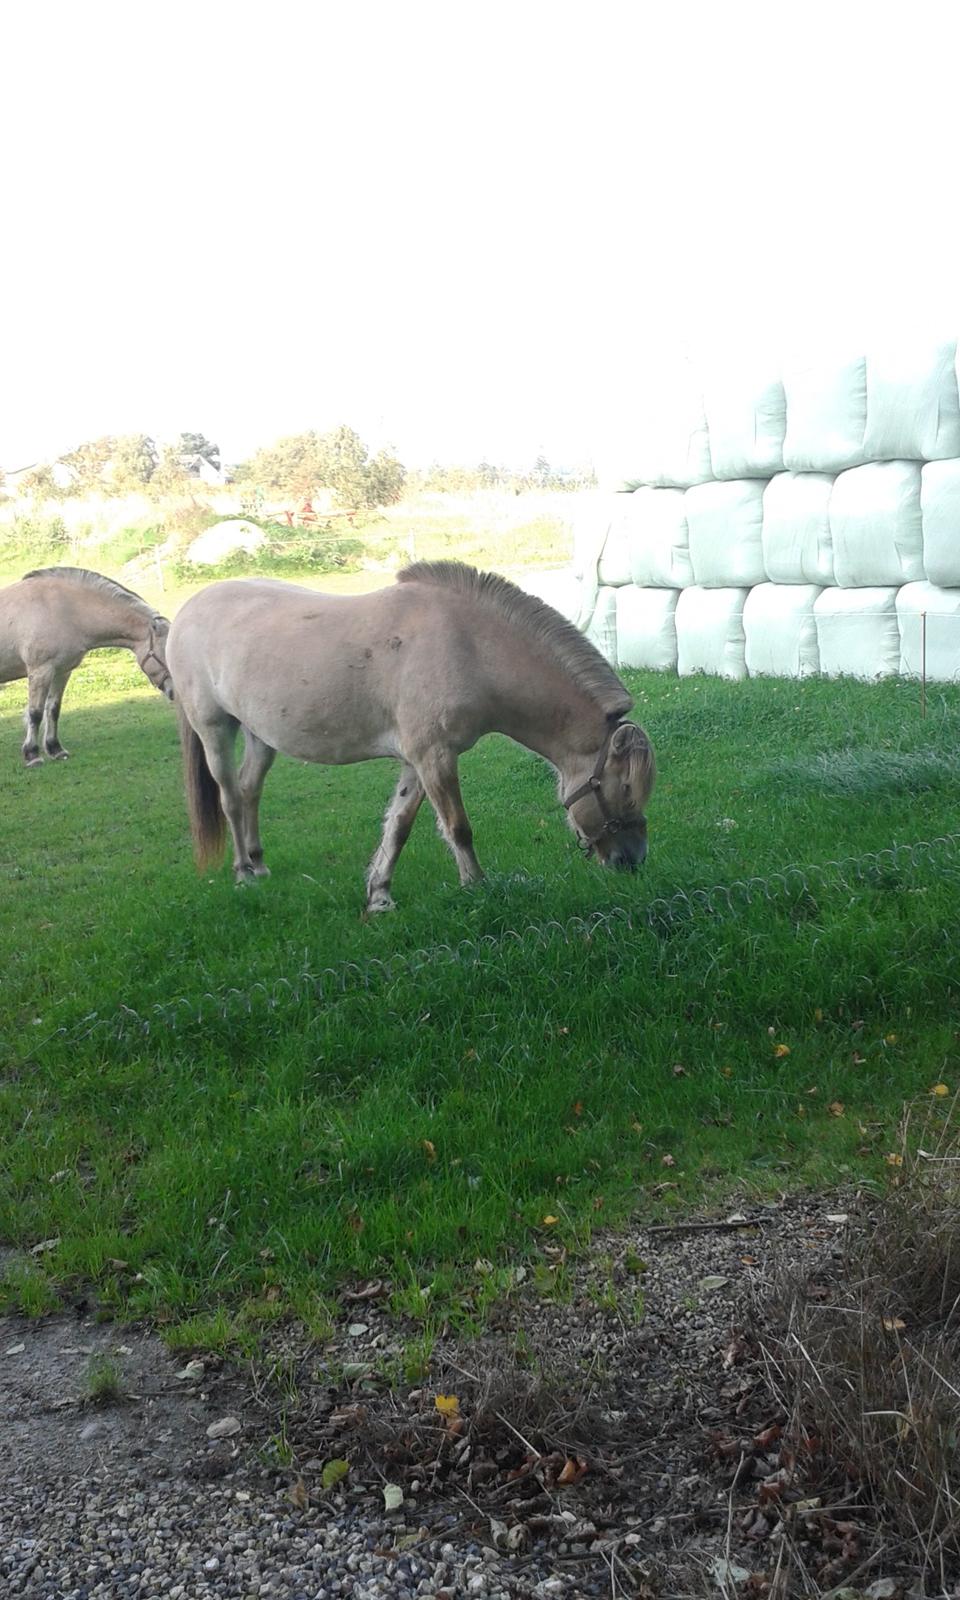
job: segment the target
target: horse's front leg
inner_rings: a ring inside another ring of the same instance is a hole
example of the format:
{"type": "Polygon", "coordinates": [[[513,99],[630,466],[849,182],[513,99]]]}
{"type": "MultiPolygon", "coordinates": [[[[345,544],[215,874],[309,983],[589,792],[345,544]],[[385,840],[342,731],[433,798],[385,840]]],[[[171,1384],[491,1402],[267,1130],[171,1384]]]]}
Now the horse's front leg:
{"type": "Polygon", "coordinates": [[[242,831],[246,855],[253,875],[258,877],[269,876],[269,868],[265,866],[259,830],[259,804],[265,779],[277,752],[243,727],[244,753],[238,775],[238,781],[242,810],[242,831]]]}
{"type": "Polygon", "coordinates": [[[55,671],[47,693],[44,711],[43,746],[46,755],[53,759],[66,759],[69,753],[60,743],[58,735],[58,724],[64,690],[70,675],[70,669],[55,671]]]}
{"type": "Polygon", "coordinates": [[[461,886],[483,878],[483,872],[474,852],[472,829],[463,804],[459,782],[456,752],[446,749],[435,749],[428,752],[417,764],[422,784],[435,812],[440,830],[451,850],[458,868],[461,886]]]}
{"type": "Polygon", "coordinates": [[[392,878],[397,860],[411,830],[424,796],[424,788],[414,767],[405,762],[385,815],[381,840],[368,868],[366,882],[367,893],[366,912],[373,913],[392,909],[394,905],[390,892],[392,878]]]}
{"type": "Polygon", "coordinates": [[[40,765],[43,759],[40,747],[40,731],[47,699],[53,677],[53,669],[46,666],[28,674],[28,701],[26,713],[26,733],[22,748],[22,755],[27,767],[40,765]]]}

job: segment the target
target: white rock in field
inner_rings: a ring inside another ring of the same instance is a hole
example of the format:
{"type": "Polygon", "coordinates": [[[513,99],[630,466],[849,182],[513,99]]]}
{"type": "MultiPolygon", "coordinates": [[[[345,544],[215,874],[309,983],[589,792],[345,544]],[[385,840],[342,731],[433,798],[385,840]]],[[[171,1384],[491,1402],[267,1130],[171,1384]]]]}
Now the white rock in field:
{"type": "Polygon", "coordinates": [[[254,523],[241,519],[230,519],[216,524],[203,532],[188,547],[187,556],[192,563],[206,565],[215,564],[239,549],[252,554],[262,546],[266,538],[263,530],[254,523]]]}

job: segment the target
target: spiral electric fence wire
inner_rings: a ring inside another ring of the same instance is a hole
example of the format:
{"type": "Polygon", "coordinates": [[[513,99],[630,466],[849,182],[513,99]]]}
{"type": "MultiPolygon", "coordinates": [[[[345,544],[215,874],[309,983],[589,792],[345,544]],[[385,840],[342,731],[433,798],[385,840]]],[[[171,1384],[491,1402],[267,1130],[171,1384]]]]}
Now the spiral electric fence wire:
{"type": "Polygon", "coordinates": [[[619,907],[562,922],[553,920],[449,944],[439,944],[386,958],[347,962],[266,982],[257,981],[245,989],[232,987],[157,1003],[144,1014],[124,1004],[109,1018],[92,1013],[73,1026],[57,1029],[53,1038],[117,1040],[207,1020],[253,1013],[255,1005],[269,1012],[309,999],[318,1002],[351,992],[384,986],[438,965],[480,965],[508,947],[542,950],[553,944],[607,938],[644,930],[662,938],[695,915],[734,916],[741,907],[834,889],[852,887],[934,863],[960,862],[960,832],[927,840],[887,847],[881,851],[819,864],[791,865],[766,877],[754,877],[660,897],[634,909],[619,907]]]}

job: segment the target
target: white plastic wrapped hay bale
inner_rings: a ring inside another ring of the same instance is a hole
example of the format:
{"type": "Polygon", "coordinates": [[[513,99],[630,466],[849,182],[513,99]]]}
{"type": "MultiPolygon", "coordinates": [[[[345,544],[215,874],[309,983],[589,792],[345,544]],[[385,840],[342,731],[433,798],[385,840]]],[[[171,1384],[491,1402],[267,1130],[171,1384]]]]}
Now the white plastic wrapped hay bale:
{"type": "Polygon", "coordinates": [[[724,482],[713,482],[690,488],[685,495],[685,510],[694,583],[702,587],[750,586],[765,579],[762,548],[763,480],[747,479],[724,482]]]}
{"type": "Polygon", "coordinates": [[[675,615],[676,621],[679,675],[688,675],[699,672],[734,679],[746,677],[743,611],[748,591],[746,587],[712,588],[693,586],[680,592],[675,615]]]}
{"type": "Polygon", "coordinates": [[[833,551],[829,512],[831,495],[835,479],[831,474],[786,472],[773,477],[764,489],[762,539],[763,561],[767,579],[778,584],[811,584],[826,585],[834,583],[833,551]]]}
{"type": "Polygon", "coordinates": [[[571,568],[554,570],[525,571],[517,575],[515,580],[524,591],[546,602],[569,621],[576,622],[581,610],[581,585],[571,568]]]}
{"type": "Polygon", "coordinates": [[[611,664],[615,666],[617,659],[617,615],[616,600],[618,589],[607,586],[600,586],[593,612],[589,622],[585,629],[586,636],[600,651],[611,664]]]}
{"type": "Polygon", "coordinates": [[[814,607],[820,656],[820,671],[827,676],[847,675],[867,679],[894,674],[899,670],[900,638],[896,607],[897,588],[876,586],[857,589],[825,588],[816,601],[814,607]]]}
{"type": "Polygon", "coordinates": [[[925,581],[905,585],[898,591],[896,603],[900,635],[900,671],[904,676],[921,677],[925,655],[926,678],[937,681],[952,682],[960,680],[960,588],[947,589],[925,581]]]}
{"type": "Polygon", "coordinates": [[[628,518],[631,579],[634,585],[645,587],[682,588],[694,582],[689,547],[689,536],[685,508],[685,491],[675,488],[640,488],[630,495],[628,518]]]}
{"type": "Polygon", "coordinates": [[[899,585],[924,578],[920,492],[921,470],[918,462],[892,461],[868,464],[838,474],[830,499],[830,520],[835,580],[842,587],[899,585]]]}
{"type": "Polygon", "coordinates": [[[585,629],[594,615],[600,583],[598,568],[618,497],[599,493],[584,498],[571,522],[573,549],[571,571],[579,587],[580,600],[576,615],[572,618],[581,629],[585,629]]]}
{"type": "Polygon", "coordinates": [[[960,460],[935,461],[924,466],[921,472],[921,507],[923,542],[923,559],[926,578],[932,583],[947,588],[960,585],[960,460]]]}
{"type": "Polygon", "coordinates": [[[618,662],[621,667],[646,668],[657,670],[675,670],[677,665],[677,638],[675,614],[680,591],[666,588],[640,588],[631,585],[618,589],[616,596],[616,629],[618,662]]]}
{"type": "Polygon", "coordinates": [[[812,584],[784,584],[768,582],[755,586],[749,591],[743,610],[746,667],[750,676],[803,677],[817,674],[821,668],[814,605],[822,591],[820,586],[812,584]]]}
{"type": "Polygon", "coordinates": [[[704,401],[713,473],[718,480],[758,477],[767,478],[783,470],[783,449],[786,424],[786,400],[782,379],[762,370],[737,371],[724,367],[706,379],[704,401]]]}
{"type": "Polygon", "coordinates": [[[633,497],[630,493],[613,496],[609,522],[598,565],[599,583],[616,587],[631,582],[631,537],[629,507],[633,497]]]}
{"type": "Polygon", "coordinates": [[[701,386],[688,362],[669,364],[661,370],[646,369],[634,403],[626,407],[614,426],[609,427],[594,454],[598,481],[605,490],[630,491],[641,486],[686,487],[709,480],[712,474],[709,440],[701,386]]]}
{"type": "Polygon", "coordinates": [[[867,357],[867,410],[864,446],[865,459],[876,461],[900,459],[933,461],[960,455],[960,403],[956,367],[957,343],[953,340],[936,343],[918,341],[873,350],[867,357]]]}
{"type": "Polygon", "coordinates": [[[786,368],[784,376],[786,415],[783,460],[785,469],[801,472],[838,472],[861,463],[866,459],[864,445],[867,411],[866,357],[858,356],[849,359],[825,360],[786,368]]]}

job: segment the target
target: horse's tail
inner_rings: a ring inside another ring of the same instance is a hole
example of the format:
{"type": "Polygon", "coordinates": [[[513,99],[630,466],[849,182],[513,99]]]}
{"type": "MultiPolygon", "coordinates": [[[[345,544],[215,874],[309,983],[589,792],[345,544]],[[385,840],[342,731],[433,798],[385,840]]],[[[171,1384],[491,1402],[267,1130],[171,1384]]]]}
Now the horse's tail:
{"type": "Polygon", "coordinates": [[[184,714],[182,707],[178,706],[181,744],[183,755],[185,789],[195,857],[198,869],[202,870],[209,865],[217,865],[222,860],[225,836],[225,818],[221,802],[219,787],[208,766],[202,741],[184,714]]]}

